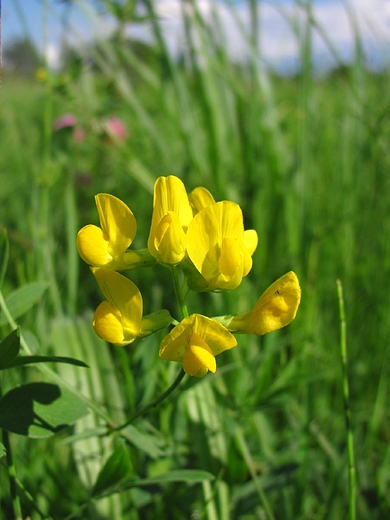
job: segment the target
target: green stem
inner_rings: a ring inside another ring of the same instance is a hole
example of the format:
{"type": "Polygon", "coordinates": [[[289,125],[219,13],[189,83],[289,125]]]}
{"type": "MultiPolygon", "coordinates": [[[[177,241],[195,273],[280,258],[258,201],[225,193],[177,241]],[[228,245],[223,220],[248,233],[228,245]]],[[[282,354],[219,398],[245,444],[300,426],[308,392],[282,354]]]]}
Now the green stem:
{"type": "Polygon", "coordinates": [[[14,520],[23,520],[22,511],[19,497],[17,491],[17,482],[15,466],[14,467],[12,452],[8,432],[3,429],[2,438],[6,452],[8,471],[10,483],[10,491],[12,500],[12,504],[14,515],[14,520]]]}
{"type": "Polygon", "coordinates": [[[347,370],[347,354],[346,331],[346,324],[344,302],[342,284],[340,280],[337,280],[337,288],[339,303],[340,331],[340,347],[342,372],[343,394],[344,407],[347,436],[348,467],[349,481],[349,520],[356,520],[356,475],[354,451],[353,435],[351,423],[351,417],[350,400],[348,379],[347,370]]]}
{"type": "Polygon", "coordinates": [[[144,414],[151,409],[155,407],[159,404],[173,392],[180,383],[185,375],[185,373],[182,368],[177,377],[170,387],[162,394],[156,399],[143,408],[130,418],[127,422],[122,425],[112,428],[110,428],[110,432],[116,432],[122,430],[137,419],[139,417],[144,414]]]}
{"type": "Polygon", "coordinates": [[[76,197],[73,176],[69,171],[68,173],[68,180],[65,193],[66,228],[67,244],[67,273],[68,283],[67,306],[68,314],[72,317],[76,315],[78,282],[79,272],[79,259],[77,251],[76,242],[75,238],[77,234],[77,218],[76,197]]]}
{"type": "Polygon", "coordinates": [[[171,274],[172,276],[175,293],[179,304],[181,313],[183,318],[187,317],[189,315],[186,303],[185,304],[185,299],[181,286],[180,282],[178,266],[172,266],[170,270],[171,270],[171,274]]]}

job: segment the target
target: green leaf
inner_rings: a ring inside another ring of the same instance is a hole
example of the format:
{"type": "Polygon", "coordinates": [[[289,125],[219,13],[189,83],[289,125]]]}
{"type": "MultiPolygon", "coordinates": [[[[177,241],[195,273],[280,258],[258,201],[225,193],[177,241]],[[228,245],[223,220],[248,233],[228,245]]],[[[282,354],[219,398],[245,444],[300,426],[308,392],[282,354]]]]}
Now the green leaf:
{"type": "Polygon", "coordinates": [[[9,334],[5,339],[1,341],[0,346],[0,370],[6,367],[11,362],[16,358],[19,353],[20,349],[20,338],[19,331],[20,330],[16,329],[9,334]]]}
{"type": "Polygon", "coordinates": [[[35,382],[26,384],[11,390],[0,399],[0,428],[12,432],[34,438],[43,438],[48,437],[68,426],[87,414],[88,410],[84,403],[73,393],[54,384],[41,382],[35,382]]]}
{"type": "Polygon", "coordinates": [[[6,450],[4,445],[0,442],[0,458],[1,458],[6,455],[6,450]]]}
{"type": "Polygon", "coordinates": [[[92,493],[94,497],[100,495],[105,491],[119,483],[123,478],[133,474],[133,467],[128,453],[123,445],[119,445],[106,462],[99,474],[92,493]]]}
{"type": "Polygon", "coordinates": [[[12,361],[6,366],[2,367],[0,364],[0,370],[3,368],[7,368],[19,366],[36,363],[49,362],[53,362],[64,363],[88,368],[88,365],[82,361],[70,357],[58,356],[39,356],[33,355],[35,356],[22,356],[17,358],[12,361]]]}
{"type": "Polygon", "coordinates": [[[133,425],[129,425],[123,432],[122,430],[122,435],[127,439],[137,448],[142,451],[146,453],[152,458],[156,458],[160,457],[164,455],[164,451],[160,448],[159,443],[159,439],[154,435],[149,434],[142,432],[133,425]]]}
{"type": "MultiPolygon", "coordinates": [[[[39,302],[49,285],[45,282],[32,282],[17,289],[10,293],[5,300],[8,309],[13,319],[17,319],[31,309],[35,304],[39,302]]],[[[7,318],[2,314],[0,317],[0,326],[7,324],[7,318]]]]}

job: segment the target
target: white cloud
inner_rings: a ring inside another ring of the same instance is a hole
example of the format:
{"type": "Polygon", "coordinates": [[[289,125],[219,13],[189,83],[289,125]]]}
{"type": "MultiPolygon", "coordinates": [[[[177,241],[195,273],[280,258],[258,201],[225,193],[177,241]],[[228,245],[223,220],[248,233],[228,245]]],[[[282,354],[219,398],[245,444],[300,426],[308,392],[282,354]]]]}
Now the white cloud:
{"type": "Polygon", "coordinates": [[[49,66],[52,70],[58,70],[61,66],[61,50],[59,45],[53,43],[49,43],[47,46],[46,51],[46,56],[47,62],[49,66]]]}

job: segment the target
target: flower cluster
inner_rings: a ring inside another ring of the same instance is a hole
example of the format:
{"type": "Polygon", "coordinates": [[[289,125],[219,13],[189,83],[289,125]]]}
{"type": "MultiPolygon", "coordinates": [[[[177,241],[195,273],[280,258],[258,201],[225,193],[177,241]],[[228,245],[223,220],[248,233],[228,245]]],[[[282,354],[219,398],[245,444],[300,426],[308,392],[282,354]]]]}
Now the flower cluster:
{"type": "Polygon", "coordinates": [[[135,237],[137,229],[135,217],[129,207],[119,199],[110,194],[99,194],[95,198],[101,226],[88,225],[80,230],[77,237],[77,246],[81,258],[88,263],[106,299],[97,307],[93,320],[94,329],[100,337],[116,345],[123,346],[171,325],[175,325],[162,341],[159,352],[161,359],[180,362],[187,374],[202,377],[209,371],[216,372],[216,356],[222,352],[237,346],[237,341],[233,333],[247,333],[261,335],[284,327],[294,319],[300,302],[301,292],[297,276],[292,272],[287,273],[271,285],[258,300],[252,310],[242,315],[210,318],[201,314],[189,314],[178,283],[175,288],[184,318],[179,322],[172,318],[168,311],[162,310],[149,315],[143,315],[143,302],[141,293],[134,283],[117,271],[155,265],[156,261],[171,269],[177,283],[176,269],[181,265],[188,288],[195,291],[208,291],[231,290],[237,288],[252,268],[252,256],[257,246],[257,233],[253,230],[245,230],[240,205],[230,201],[216,202],[208,190],[200,186],[188,195],[183,183],[177,176],[159,177],[155,182],[152,220],[146,249],[136,250],[129,249],[135,237]]]}

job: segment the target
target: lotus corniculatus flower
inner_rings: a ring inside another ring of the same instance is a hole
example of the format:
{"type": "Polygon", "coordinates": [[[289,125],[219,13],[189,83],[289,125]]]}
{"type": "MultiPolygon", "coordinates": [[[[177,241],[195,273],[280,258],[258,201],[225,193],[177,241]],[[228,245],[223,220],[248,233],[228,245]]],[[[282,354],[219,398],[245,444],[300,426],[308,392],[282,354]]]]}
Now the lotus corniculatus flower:
{"type": "Polygon", "coordinates": [[[206,290],[233,289],[240,285],[242,278],[248,274],[252,266],[252,256],[257,246],[258,239],[256,231],[252,230],[244,231],[243,217],[241,209],[235,202],[223,201],[206,206],[194,216],[188,228],[187,235],[187,250],[189,258],[203,279],[204,284],[200,279],[191,285],[191,280],[189,280],[190,287],[196,290],[206,290]]]}
{"type": "Polygon", "coordinates": [[[154,187],[153,214],[148,243],[149,252],[159,261],[166,264],[174,265],[179,263],[186,257],[186,232],[189,224],[192,219],[193,214],[184,185],[178,177],[172,176],[160,177],[156,180],[154,187]]]}
{"type": "Polygon", "coordinates": [[[91,224],[84,227],[79,231],[77,238],[77,248],[82,259],[91,266],[109,268],[115,270],[121,270],[130,269],[147,265],[151,265],[156,261],[151,256],[147,250],[133,251],[127,251],[134,239],[137,227],[135,218],[132,212],[127,205],[118,198],[109,194],[97,194],[95,198],[97,208],[100,220],[100,227],[91,224]]]}
{"type": "Polygon", "coordinates": [[[141,294],[137,286],[130,280],[124,276],[110,269],[100,268],[91,268],[92,271],[106,299],[98,307],[95,312],[93,319],[93,326],[98,336],[113,344],[120,346],[125,346],[164,327],[168,326],[172,321],[168,311],[162,310],[143,317],[143,302],[141,294]]]}
{"type": "Polygon", "coordinates": [[[250,312],[233,318],[225,324],[229,330],[239,333],[245,333],[261,335],[274,331],[286,326],[295,318],[301,299],[301,291],[298,278],[294,272],[290,271],[273,283],[261,296],[250,312]]]}
{"type": "Polygon", "coordinates": [[[209,370],[215,374],[216,368],[216,363],[215,356],[226,350],[230,349],[236,346],[237,342],[235,338],[223,325],[216,321],[199,314],[194,314],[185,318],[177,325],[172,330],[163,340],[160,347],[160,357],[165,360],[181,362],[185,372],[192,376],[203,377],[209,370]]]}

